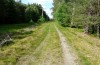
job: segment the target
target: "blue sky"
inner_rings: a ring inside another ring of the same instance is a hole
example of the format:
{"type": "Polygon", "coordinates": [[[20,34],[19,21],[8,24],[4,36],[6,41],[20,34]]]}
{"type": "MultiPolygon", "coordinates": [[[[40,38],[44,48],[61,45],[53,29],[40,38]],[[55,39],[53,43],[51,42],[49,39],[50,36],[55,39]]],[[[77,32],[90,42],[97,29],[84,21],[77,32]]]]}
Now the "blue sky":
{"type": "Polygon", "coordinates": [[[44,9],[51,19],[53,16],[51,14],[52,10],[50,9],[53,7],[52,2],[53,4],[53,0],[22,0],[22,3],[28,4],[28,3],[32,4],[30,3],[36,3],[41,4],[44,9]]]}

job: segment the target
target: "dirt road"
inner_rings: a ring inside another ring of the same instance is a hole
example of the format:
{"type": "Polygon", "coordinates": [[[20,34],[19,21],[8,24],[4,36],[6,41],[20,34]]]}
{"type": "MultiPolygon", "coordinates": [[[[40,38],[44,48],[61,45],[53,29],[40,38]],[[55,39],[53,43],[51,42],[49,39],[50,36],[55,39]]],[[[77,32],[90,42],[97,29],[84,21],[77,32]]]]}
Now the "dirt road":
{"type": "Polygon", "coordinates": [[[49,23],[49,29],[46,37],[45,38],[33,53],[30,54],[19,59],[19,62],[15,65],[77,65],[76,59],[77,60],[75,55],[73,53],[70,47],[67,43],[67,41],[66,41],[64,36],[63,35],[56,26],[53,25],[53,23],[49,23]]]}
{"type": "Polygon", "coordinates": [[[76,61],[74,60],[77,60],[76,56],[75,56],[71,50],[71,49],[67,42],[65,38],[58,28],[55,26],[56,29],[59,35],[60,40],[63,53],[64,65],[77,65],[76,61]]]}

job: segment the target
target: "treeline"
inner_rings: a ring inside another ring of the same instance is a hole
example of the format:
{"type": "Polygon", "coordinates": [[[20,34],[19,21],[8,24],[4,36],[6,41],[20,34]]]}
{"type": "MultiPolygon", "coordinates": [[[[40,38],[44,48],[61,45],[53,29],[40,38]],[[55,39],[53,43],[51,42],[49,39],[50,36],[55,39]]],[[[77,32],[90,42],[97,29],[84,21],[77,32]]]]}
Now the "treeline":
{"type": "Polygon", "coordinates": [[[84,28],[84,32],[87,34],[97,34],[97,37],[100,37],[100,0],[53,0],[54,2],[53,14],[55,19],[56,20],[63,26],[68,26],[73,27],[77,28],[75,27],[80,28],[84,28]]]}
{"type": "Polygon", "coordinates": [[[30,21],[35,23],[43,21],[45,21],[49,20],[49,18],[45,11],[43,9],[41,5],[39,4],[29,4],[27,5],[20,2],[22,1],[17,2],[14,0],[0,0],[0,24],[8,24],[23,23],[29,23],[30,21]]]}

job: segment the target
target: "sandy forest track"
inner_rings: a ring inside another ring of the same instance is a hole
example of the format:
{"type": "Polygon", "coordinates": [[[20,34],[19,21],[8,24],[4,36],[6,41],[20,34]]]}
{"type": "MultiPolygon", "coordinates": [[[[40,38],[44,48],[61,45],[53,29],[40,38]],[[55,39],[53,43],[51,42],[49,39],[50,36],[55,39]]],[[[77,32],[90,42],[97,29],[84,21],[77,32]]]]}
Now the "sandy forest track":
{"type": "Polygon", "coordinates": [[[49,27],[47,35],[44,39],[36,49],[35,51],[30,54],[23,57],[19,59],[19,62],[15,65],[76,65],[78,64],[74,61],[77,60],[75,56],[72,52],[69,45],[67,43],[64,36],[63,35],[56,26],[53,25],[53,23],[49,23],[51,24],[47,27],[49,27]]]}
{"type": "Polygon", "coordinates": [[[71,50],[70,47],[65,39],[65,38],[58,28],[55,26],[56,29],[59,35],[61,43],[63,53],[64,65],[78,65],[77,61],[76,63],[77,58],[76,57],[71,50]]]}

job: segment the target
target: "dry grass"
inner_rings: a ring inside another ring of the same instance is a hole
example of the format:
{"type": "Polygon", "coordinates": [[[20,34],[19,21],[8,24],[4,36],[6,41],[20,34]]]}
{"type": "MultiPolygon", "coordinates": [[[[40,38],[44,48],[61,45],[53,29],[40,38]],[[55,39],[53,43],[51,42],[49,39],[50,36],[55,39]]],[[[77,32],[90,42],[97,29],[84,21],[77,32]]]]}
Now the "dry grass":
{"type": "MultiPolygon", "coordinates": [[[[37,47],[37,46],[41,45],[40,44],[43,40],[48,32],[48,25],[49,24],[45,23],[41,25],[36,27],[30,31],[32,31],[33,32],[28,34],[22,33],[19,35],[18,34],[11,38],[13,38],[13,43],[10,45],[6,45],[1,48],[0,49],[0,65],[14,65],[18,62],[21,57],[29,54],[34,51],[37,47]],[[24,36],[23,35],[25,36],[23,38],[19,38],[20,36],[24,36]]],[[[19,31],[23,29],[17,29],[17,31],[21,32],[19,31]]]]}

